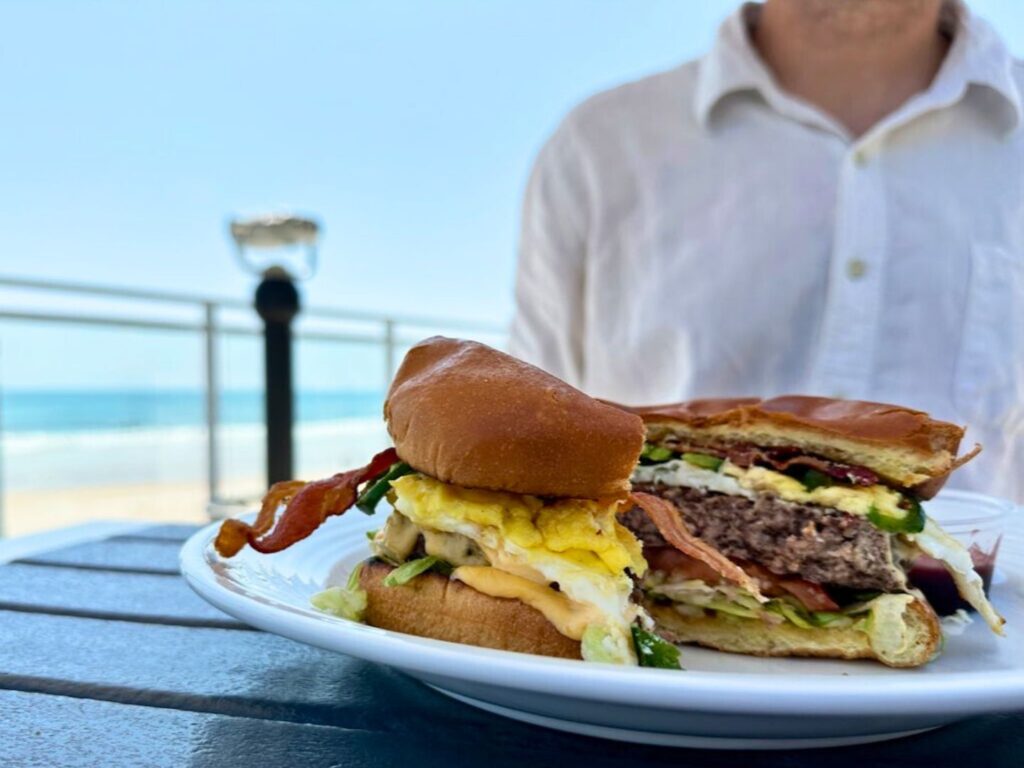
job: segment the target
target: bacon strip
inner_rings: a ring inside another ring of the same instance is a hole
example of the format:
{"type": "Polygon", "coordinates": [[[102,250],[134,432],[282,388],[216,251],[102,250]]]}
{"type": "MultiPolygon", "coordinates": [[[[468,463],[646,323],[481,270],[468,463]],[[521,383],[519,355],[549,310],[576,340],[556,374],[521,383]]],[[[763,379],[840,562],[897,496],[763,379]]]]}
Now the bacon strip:
{"type": "Polygon", "coordinates": [[[262,553],[278,552],[309,536],[330,516],[343,514],[356,502],[360,485],[375,480],[386,472],[390,466],[400,460],[393,447],[379,453],[364,467],[335,475],[330,478],[309,483],[301,481],[287,481],[276,483],[265,496],[256,521],[251,525],[239,520],[228,520],[223,523],[214,544],[217,551],[222,557],[233,557],[248,543],[255,550],[262,553]],[[286,502],[287,506],[274,527],[276,510],[286,502]]]}
{"type": "MultiPolygon", "coordinates": [[[[763,594],[772,597],[782,596],[787,593],[795,597],[810,611],[838,611],[840,608],[821,585],[796,577],[779,576],[757,564],[744,561],[733,561],[750,576],[756,580],[763,594]]],[[[712,587],[723,582],[722,575],[702,561],[693,558],[670,546],[651,547],[645,546],[644,555],[651,569],[687,579],[698,579],[712,587]]]]}
{"type": "Polygon", "coordinates": [[[692,534],[683,521],[674,504],[662,498],[641,492],[633,492],[631,496],[632,501],[646,513],[666,541],[681,552],[703,562],[727,579],[749,591],[760,602],[767,602],[767,598],[763,596],[757,583],[741,568],[712,546],[692,534]]]}
{"type": "Polygon", "coordinates": [[[741,567],[754,578],[758,580],[765,593],[773,596],[777,596],[785,592],[797,598],[809,611],[838,611],[840,608],[821,585],[795,576],[779,576],[758,564],[741,561],[741,567]]]}
{"type": "MultiPolygon", "coordinates": [[[[784,472],[794,466],[800,466],[817,470],[834,479],[860,486],[871,486],[881,482],[878,474],[866,468],[804,454],[797,447],[781,447],[765,448],[746,443],[723,446],[705,446],[674,443],[673,449],[679,451],[690,451],[709,454],[725,459],[742,468],[748,468],[754,464],[766,466],[780,472],[784,472]]],[[[962,459],[966,461],[973,457],[973,453],[962,459]]]]}
{"type": "Polygon", "coordinates": [[[810,611],[837,611],[841,608],[829,595],[821,585],[798,578],[783,578],[778,580],[779,587],[794,596],[810,611]]]}

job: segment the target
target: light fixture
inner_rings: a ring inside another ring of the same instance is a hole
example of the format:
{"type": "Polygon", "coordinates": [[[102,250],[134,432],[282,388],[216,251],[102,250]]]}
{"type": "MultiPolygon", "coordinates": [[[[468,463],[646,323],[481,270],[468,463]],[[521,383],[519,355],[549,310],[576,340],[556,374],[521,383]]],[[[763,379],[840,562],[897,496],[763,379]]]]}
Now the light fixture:
{"type": "Polygon", "coordinates": [[[317,249],[320,227],[319,223],[312,218],[288,214],[270,214],[256,217],[234,219],[229,223],[230,233],[236,247],[236,255],[243,268],[257,275],[264,276],[268,270],[283,271],[291,280],[305,280],[311,278],[316,271],[318,254],[317,249]],[[300,263],[296,267],[290,264],[290,259],[282,259],[282,249],[298,249],[302,256],[300,263]],[[274,250],[276,253],[261,257],[252,251],[274,250]]]}
{"type": "Polygon", "coordinates": [[[230,233],[235,245],[236,255],[243,268],[261,278],[255,294],[255,307],[264,323],[266,452],[268,485],[294,478],[293,441],[294,410],[291,323],[300,310],[299,294],[294,281],[309,279],[315,273],[317,264],[317,246],[320,227],[315,219],[291,215],[272,214],[250,218],[231,220],[230,233]],[[300,252],[302,258],[296,266],[294,258],[287,258],[287,249],[300,252]],[[252,252],[271,250],[272,254],[262,256],[252,252]]]}

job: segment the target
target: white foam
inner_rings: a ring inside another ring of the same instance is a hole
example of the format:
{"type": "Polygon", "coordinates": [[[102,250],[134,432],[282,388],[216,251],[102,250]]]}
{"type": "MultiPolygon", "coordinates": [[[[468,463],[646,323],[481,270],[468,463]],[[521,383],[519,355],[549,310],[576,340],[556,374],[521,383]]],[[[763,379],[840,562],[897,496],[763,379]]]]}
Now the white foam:
{"type": "MultiPolygon", "coordinates": [[[[104,485],[193,482],[205,480],[207,440],[205,426],[175,426],[99,430],[86,432],[8,433],[3,436],[3,486],[10,491],[104,485]]],[[[295,433],[296,464],[299,476],[312,478],[362,465],[378,450],[389,444],[385,428],[380,418],[352,418],[333,421],[308,423],[297,426],[295,433]]],[[[218,434],[221,476],[228,482],[233,478],[260,476],[265,465],[264,428],[257,424],[222,425],[218,434]]]]}

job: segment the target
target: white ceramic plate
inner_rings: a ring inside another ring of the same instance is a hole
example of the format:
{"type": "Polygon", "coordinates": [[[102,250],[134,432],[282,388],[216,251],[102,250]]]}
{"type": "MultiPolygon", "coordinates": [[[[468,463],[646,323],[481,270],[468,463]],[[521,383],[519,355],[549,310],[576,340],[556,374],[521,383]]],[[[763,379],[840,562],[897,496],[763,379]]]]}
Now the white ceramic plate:
{"type": "MultiPolygon", "coordinates": [[[[464,702],[516,719],[578,733],[653,744],[722,748],[796,748],[846,745],[888,739],[944,725],[976,714],[1024,709],[1024,538],[1019,519],[1013,520],[1000,552],[992,599],[1008,621],[1007,637],[999,639],[978,620],[960,635],[948,637],[942,657],[917,670],[893,670],[874,663],[800,659],[760,659],[688,647],[683,650],[684,671],[625,668],[491,650],[425,639],[365,626],[321,614],[309,606],[309,597],[328,584],[342,584],[351,568],[369,554],[365,532],[383,524],[383,511],[371,518],[354,511],[331,520],[308,539],[269,557],[248,550],[228,561],[220,560],[210,546],[218,525],[203,528],[186,543],[181,556],[182,571],[193,588],[212,604],[255,627],[319,647],[395,667],[464,702]]],[[[969,494],[951,494],[929,503],[938,518],[972,503],[969,494]]]]}

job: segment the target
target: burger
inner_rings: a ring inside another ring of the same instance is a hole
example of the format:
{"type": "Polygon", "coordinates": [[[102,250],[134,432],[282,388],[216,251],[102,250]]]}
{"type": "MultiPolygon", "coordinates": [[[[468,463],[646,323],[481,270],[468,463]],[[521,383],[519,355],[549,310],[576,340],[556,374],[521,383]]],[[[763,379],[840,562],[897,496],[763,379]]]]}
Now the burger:
{"type": "Polygon", "coordinates": [[[908,578],[909,563],[924,554],[943,563],[960,594],[998,635],[1004,622],[988,600],[968,551],[925,514],[920,501],[934,497],[952,471],[976,455],[980,447],[957,459],[963,429],[914,410],[891,405],[815,397],[787,396],[770,399],[706,399],[672,405],[629,409],[646,422],[646,443],[632,477],[638,503],[625,511],[620,520],[642,540],[649,568],[642,581],[643,600],[663,637],[722,650],[764,656],[809,656],[876,660],[895,668],[924,665],[940,651],[942,633],[937,614],[908,578]],[[712,571],[677,542],[681,531],[715,549],[743,574],[728,578],[723,569],[712,571]]]}
{"type": "Polygon", "coordinates": [[[640,541],[617,520],[630,504],[630,477],[645,441],[640,417],[594,399],[536,368],[479,343],[436,337],[414,346],[404,359],[387,394],[383,413],[394,447],[378,454],[366,466],[311,483],[287,482],[272,486],[254,523],[225,521],[214,544],[222,557],[234,557],[245,545],[261,553],[277,552],[312,534],[327,518],[355,508],[372,515],[385,500],[392,511],[369,541],[370,557],[351,573],[346,584],[336,584],[313,597],[313,605],[324,611],[381,628],[441,640],[512,651],[623,664],[678,667],[678,650],[655,635],[636,588],[647,571],[640,541]]]}

